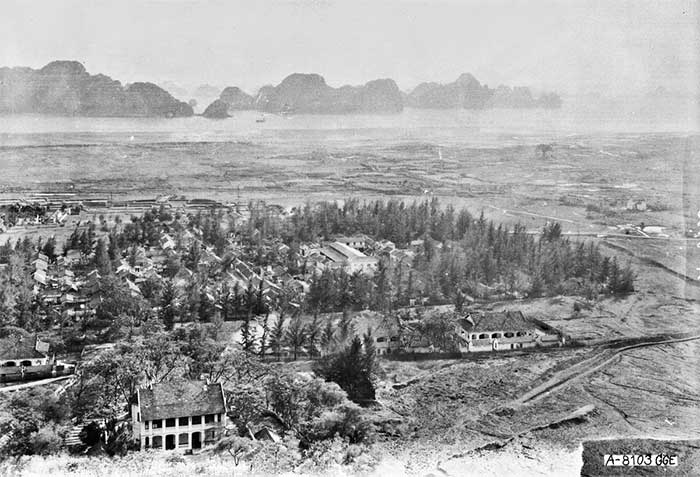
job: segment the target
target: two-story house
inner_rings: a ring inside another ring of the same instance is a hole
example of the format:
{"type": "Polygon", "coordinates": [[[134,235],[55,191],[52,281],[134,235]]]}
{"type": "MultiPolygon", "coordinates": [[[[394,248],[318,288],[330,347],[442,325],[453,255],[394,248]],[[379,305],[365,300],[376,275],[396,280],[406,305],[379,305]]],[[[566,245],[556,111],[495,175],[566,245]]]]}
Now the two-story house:
{"type": "Polygon", "coordinates": [[[145,449],[182,450],[199,449],[205,445],[212,444],[220,438],[225,429],[227,407],[221,384],[207,384],[195,381],[177,381],[152,385],[138,389],[132,405],[132,426],[134,438],[141,450],[145,449]]]}

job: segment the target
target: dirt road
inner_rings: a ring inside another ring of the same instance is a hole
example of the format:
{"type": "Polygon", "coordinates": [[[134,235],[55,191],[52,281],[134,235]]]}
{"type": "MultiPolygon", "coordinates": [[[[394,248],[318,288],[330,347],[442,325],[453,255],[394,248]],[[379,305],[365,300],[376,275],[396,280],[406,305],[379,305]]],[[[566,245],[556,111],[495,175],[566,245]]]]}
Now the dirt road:
{"type": "MultiPolygon", "coordinates": [[[[633,349],[687,341],[700,340],[700,335],[688,333],[671,338],[664,336],[651,337],[633,340],[618,340],[601,346],[601,352],[595,356],[585,359],[566,369],[556,373],[551,378],[527,392],[506,406],[512,408],[534,403],[551,393],[566,386],[571,382],[589,375],[601,369],[611,362],[624,352],[633,349]]],[[[504,407],[500,406],[491,411],[504,407]]]]}

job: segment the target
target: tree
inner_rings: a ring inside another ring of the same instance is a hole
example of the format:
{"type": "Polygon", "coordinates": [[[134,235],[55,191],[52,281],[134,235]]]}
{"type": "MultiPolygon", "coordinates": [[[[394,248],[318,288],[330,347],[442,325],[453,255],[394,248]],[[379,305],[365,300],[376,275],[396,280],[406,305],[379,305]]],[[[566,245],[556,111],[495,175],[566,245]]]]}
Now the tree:
{"type": "Polygon", "coordinates": [[[287,372],[280,372],[267,378],[264,385],[268,410],[282,423],[300,439],[300,447],[307,448],[312,442],[330,439],[337,435],[353,443],[359,443],[367,440],[372,435],[372,425],[363,418],[358,405],[348,401],[348,395],[335,383],[325,382],[321,379],[302,376],[287,372]]]}
{"type": "Polygon", "coordinates": [[[538,144],[535,149],[536,151],[537,152],[541,154],[541,159],[545,159],[547,155],[547,153],[551,153],[553,150],[553,146],[550,144],[538,144]]]}
{"type": "Polygon", "coordinates": [[[159,316],[166,330],[172,330],[177,317],[176,290],[172,281],[168,279],[165,281],[160,301],[160,307],[159,316]]]}
{"type": "Polygon", "coordinates": [[[262,359],[265,357],[269,344],[270,338],[269,315],[265,315],[262,326],[262,333],[260,338],[259,347],[259,355],[262,359]]]}
{"type": "Polygon", "coordinates": [[[247,315],[241,328],[241,343],[243,350],[250,353],[254,352],[255,342],[255,338],[254,331],[251,327],[251,321],[254,321],[247,315]]]}
{"type": "Polygon", "coordinates": [[[284,337],[284,341],[292,350],[294,360],[296,360],[300,350],[307,342],[308,337],[306,328],[303,324],[300,318],[293,319],[286,331],[284,337]]]}
{"type": "Polygon", "coordinates": [[[95,252],[94,263],[100,274],[106,275],[112,272],[112,268],[107,245],[104,238],[98,239],[95,252]]]}
{"type": "Polygon", "coordinates": [[[345,349],[328,359],[316,361],[313,367],[314,372],[326,380],[335,382],[345,391],[350,399],[355,402],[362,402],[375,399],[375,392],[373,380],[376,372],[374,355],[366,354],[363,350],[362,342],[356,336],[345,349]]]}
{"type": "Polygon", "coordinates": [[[557,221],[552,223],[547,223],[544,227],[542,231],[542,237],[545,241],[550,242],[557,240],[561,237],[562,229],[561,231],[561,226],[557,221]]]}
{"type": "Polygon", "coordinates": [[[50,262],[54,261],[56,257],[56,241],[55,236],[51,236],[43,246],[42,251],[48,258],[50,262]]]}
{"type": "Polygon", "coordinates": [[[233,458],[235,466],[238,466],[242,458],[254,452],[258,446],[256,442],[246,438],[234,435],[225,437],[218,441],[215,448],[215,452],[221,453],[226,452],[233,458]]]}
{"type": "Polygon", "coordinates": [[[304,331],[305,335],[305,341],[308,346],[310,355],[313,356],[317,354],[317,345],[321,337],[321,327],[318,315],[314,315],[312,321],[306,324],[304,331]]]}
{"type": "Polygon", "coordinates": [[[270,343],[271,348],[279,359],[282,345],[283,346],[285,334],[285,321],[284,317],[281,312],[277,317],[277,318],[271,330],[270,343]]]}
{"type": "Polygon", "coordinates": [[[320,345],[322,350],[325,354],[329,354],[334,347],[336,343],[336,337],[335,339],[333,324],[331,319],[328,319],[324,328],[323,329],[320,340],[320,345]]]}
{"type": "Polygon", "coordinates": [[[347,311],[344,311],[339,324],[339,331],[338,342],[343,345],[347,343],[352,337],[354,337],[356,332],[354,323],[350,315],[347,311]]]}
{"type": "Polygon", "coordinates": [[[14,456],[50,453],[56,451],[62,443],[62,435],[70,421],[70,407],[65,395],[57,396],[53,393],[46,393],[40,388],[26,389],[0,395],[0,434],[12,437],[0,442],[0,455],[7,456],[14,456]]]}

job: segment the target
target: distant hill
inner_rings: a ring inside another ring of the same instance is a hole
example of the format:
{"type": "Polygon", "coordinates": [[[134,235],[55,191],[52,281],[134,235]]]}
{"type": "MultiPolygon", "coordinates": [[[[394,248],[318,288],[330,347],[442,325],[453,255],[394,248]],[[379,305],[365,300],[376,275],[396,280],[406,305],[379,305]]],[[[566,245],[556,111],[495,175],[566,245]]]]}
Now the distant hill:
{"type": "Polygon", "coordinates": [[[14,68],[0,68],[0,114],[25,113],[35,113],[74,116],[154,117],[168,117],[191,116],[193,111],[191,106],[174,98],[171,94],[155,84],[139,82],[123,86],[120,82],[102,74],[90,75],[81,63],[74,61],[54,61],[38,70],[24,67],[14,68]]]}
{"type": "Polygon", "coordinates": [[[214,100],[203,112],[203,116],[210,118],[225,118],[230,117],[229,111],[242,110],[249,110],[253,109],[253,97],[249,95],[237,87],[226,87],[220,94],[218,99],[214,100]]]}
{"type": "Polygon", "coordinates": [[[403,105],[401,93],[393,79],[383,79],[371,81],[362,86],[344,86],[340,88],[333,88],[326,84],[325,79],[317,74],[305,74],[295,73],[285,78],[278,86],[268,86],[261,88],[254,101],[255,108],[267,112],[278,112],[287,111],[298,113],[340,114],[345,113],[393,113],[402,111],[403,105]]]}
{"type": "Polygon", "coordinates": [[[473,76],[467,73],[460,76],[456,81],[446,84],[432,83],[422,83],[407,95],[405,99],[407,106],[418,108],[451,109],[522,108],[557,108],[561,106],[561,100],[558,95],[551,93],[544,94],[538,98],[534,98],[529,88],[500,86],[494,90],[482,84],[473,76]]]}
{"type": "Polygon", "coordinates": [[[371,81],[362,86],[344,86],[340,88],[334,88],[327,85],[324,78],[317,74],[302,74],[296,73],[287,77],[278,86],[263,86],[256,96],[252,97],[236,87],[227,87],[221,94],[218,100],[213,103],[210,113],[205,115],[211,117],[220,117],[220,101],[228,105],[228,111],[237,110],[257,110],[274,113],[283,112],[329,114],[358,113],[389,113],[400,112],[403,108],[402,94],[393,80],[385,79],[371,81]]]}
{"type": "Polygon", "coordinates": [[[208,106],[202,114],[205,117],[213,119],[222,119],[230,117],[229,110],[229,105],[224,101],[220,99],[217,99],[208,106]]]}

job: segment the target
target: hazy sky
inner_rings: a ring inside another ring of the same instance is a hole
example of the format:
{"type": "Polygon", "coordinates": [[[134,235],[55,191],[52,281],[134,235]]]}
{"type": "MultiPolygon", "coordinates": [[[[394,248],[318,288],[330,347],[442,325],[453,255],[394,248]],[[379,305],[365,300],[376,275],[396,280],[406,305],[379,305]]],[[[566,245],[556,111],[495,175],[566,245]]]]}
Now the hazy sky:
{"type": "Polygon", "coordinates": [[[393,77],[402,89],[408,89],[423,81],[453,81],[461,72],[471,72],[483,83],[533,86],[571,94],[600,91],[606,94],[649,91],[663,84],[671,91],[697,92],[699,80],[699,14],[696,0],[481,0],[365,1],[311,0],[265,1],[123,0],[68,0],[26,1],[2,0],[0,7],[0,65],[39,67],[56,58],[81,60],[91,74],[100,72],[125,82],[170,80],[182,84],[237,85],[252,92],[265,83],[277,83],[290,72],[318,72],[333,86],[359,84],[378,77],[393,77]]]}

